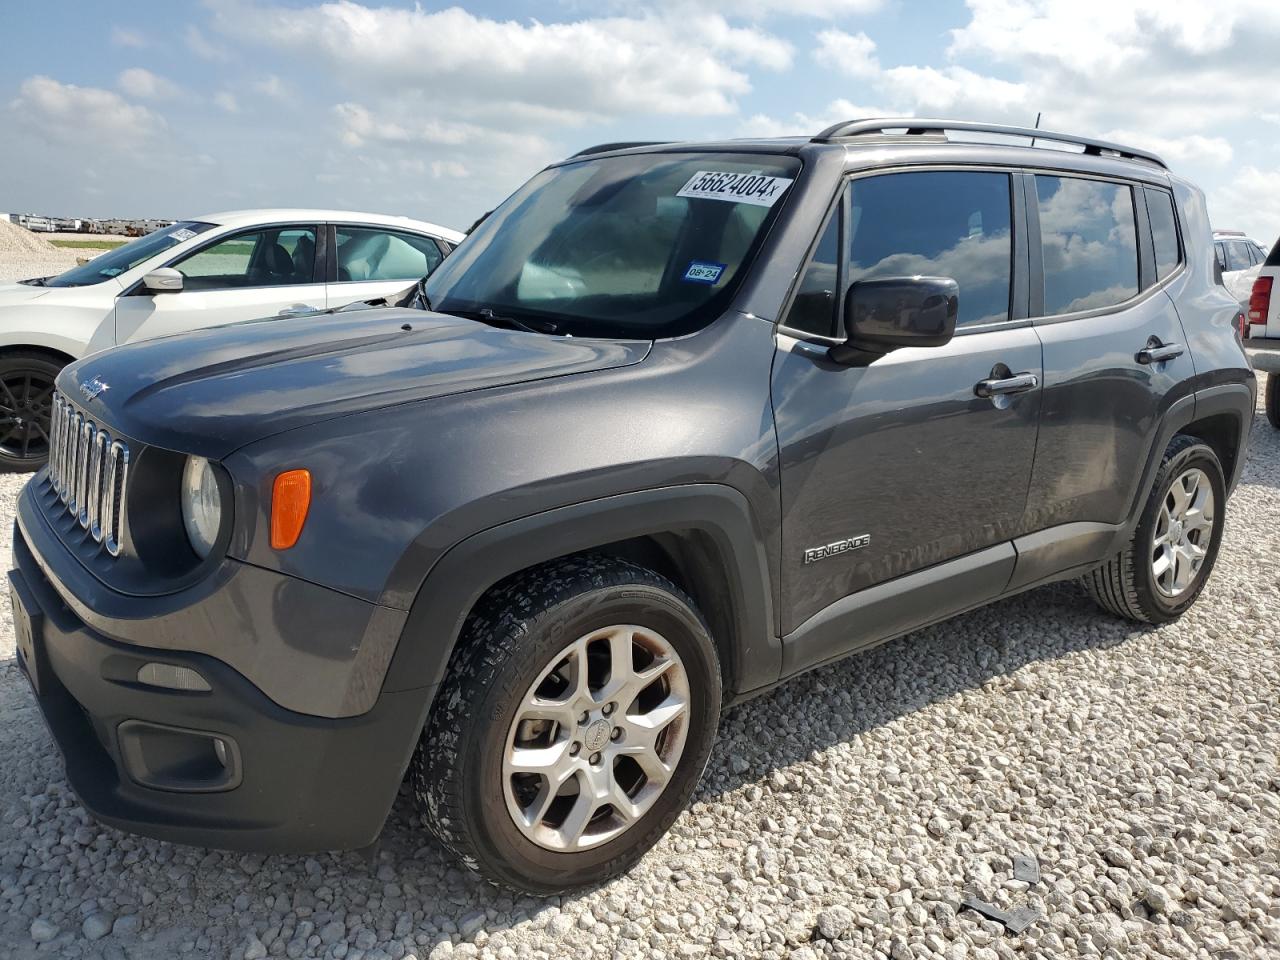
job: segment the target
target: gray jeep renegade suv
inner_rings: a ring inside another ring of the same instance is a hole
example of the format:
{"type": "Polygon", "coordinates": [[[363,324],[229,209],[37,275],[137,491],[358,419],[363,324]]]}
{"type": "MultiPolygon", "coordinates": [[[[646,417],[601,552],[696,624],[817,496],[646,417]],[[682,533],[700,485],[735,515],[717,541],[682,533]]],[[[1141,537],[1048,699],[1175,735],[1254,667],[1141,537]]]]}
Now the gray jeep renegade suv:
{"type": "Polygon", "coordinates": [[[506,201],[400,305],[225,327],[108,351],[69,366],[58,379],[51,462],[20,495],[11,584],[22,660],[82,803],[105,824],[180,842],[265,851],[357,848],[375,841],[406,773],[428,825],[469,867],[494,880],[541,894],[596,882],[623,871],[662,835],[690,798],[709,755],[721,709],[799,672],[1040,583],[1080,576],[1105,610],[1151,624],[1185,612],[1210,576],[1255,406],[1255,382],[1233,326],[1239,307],[1217,282],[1203,194],[1140,150],[1037,131],[915,119],[842,123],[811,139],[605,146],[544,169],[506,201]]]}

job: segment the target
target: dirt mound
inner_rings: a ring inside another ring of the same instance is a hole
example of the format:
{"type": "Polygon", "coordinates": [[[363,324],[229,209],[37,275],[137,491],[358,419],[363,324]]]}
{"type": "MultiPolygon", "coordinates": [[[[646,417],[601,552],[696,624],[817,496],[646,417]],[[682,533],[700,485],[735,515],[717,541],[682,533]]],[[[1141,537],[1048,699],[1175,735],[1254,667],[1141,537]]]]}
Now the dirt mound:
{"type": "Polygon", "coordinates": [[[37,235],[6,220],[0,220],[0,283],[21,279],[59,274],[77,264],[77,254],[72,251],[56,247],[37,235]]]}

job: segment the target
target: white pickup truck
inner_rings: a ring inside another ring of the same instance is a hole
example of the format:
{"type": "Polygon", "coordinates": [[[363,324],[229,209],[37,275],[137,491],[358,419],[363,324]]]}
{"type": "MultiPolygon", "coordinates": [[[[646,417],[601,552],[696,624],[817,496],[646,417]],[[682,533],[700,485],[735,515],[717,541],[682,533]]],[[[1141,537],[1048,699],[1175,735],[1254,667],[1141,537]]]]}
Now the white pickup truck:
{"type": "Polygon", "coordinates": [[[1255,371],[1268,373],[1265,395],[1265,408],[1268,419],[1273,427],[1280,430],[1280,243],[1277,243],[1258,270],[1246,308],[1246,315],[1243,330],[1244,343],[1255,371]]]}

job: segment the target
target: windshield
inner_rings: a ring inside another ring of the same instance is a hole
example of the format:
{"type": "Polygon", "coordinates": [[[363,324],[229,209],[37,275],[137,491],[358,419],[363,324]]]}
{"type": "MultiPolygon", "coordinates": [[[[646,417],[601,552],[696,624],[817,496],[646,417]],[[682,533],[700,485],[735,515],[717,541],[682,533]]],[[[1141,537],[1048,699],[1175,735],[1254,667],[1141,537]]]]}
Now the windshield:
{"type": "Polygon", "coordinates": [[[425,293],[433,310],[504,318],[575,335],[650,338],[680,335],[711,321],[727,305],[800,169],[799,161],[788,156],[716,153],[657,153],[587,160],[542,171],[493,212],[425,282],[425,293]]]}
{"type": "Polygon", "coordinates": [[[69,287],[95,284],[114,278],[175,245],[211,229],[213,224],[198,222],[180,222],[131,241],[97,256],[85,263],[46,281],[44,285],[52,287],[69,287]]]}

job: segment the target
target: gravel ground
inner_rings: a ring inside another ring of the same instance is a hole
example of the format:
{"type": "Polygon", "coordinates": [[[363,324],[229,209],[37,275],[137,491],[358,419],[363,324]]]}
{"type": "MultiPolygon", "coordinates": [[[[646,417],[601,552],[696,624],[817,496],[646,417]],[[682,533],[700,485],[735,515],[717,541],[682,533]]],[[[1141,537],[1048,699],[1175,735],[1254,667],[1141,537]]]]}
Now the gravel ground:
{"type": "Polygon", "coordinates": [[[58,274],[76,265],[78,257],[96,255],[100,250],[58,248],[47,242],[44,238],[8,221],[0,220],[0,284],[28,278],[58,274]]]}
{"type": "MultiPolygon", "coordinates": [[[[429,958],[793,957],[943,958],[1082,957],[1273,958],[1280,956],[1280,716],[1280,630],[1280,436],[1259,417],[1243,484],[1232,500],[1219,566],[1198,605],[1177,624],[1148,630],[1103,616],[1075,585],[1048,588],[978,611],[804,677],[728,714],[694,806],[632,874],[581,896],[541,901],[506,894],[464,874],[421,829],[402,794],[375,860],[353,854],[264,858],[173,846],[94,826],[67,789],[59,760],[16,665],[6,596],[0,661],[0,957],[264,957],[429,958]],[[1018,937],[960,907],[967,890],[1005,907],[1032,905],[1045,915],[1018,937]],[[1011,878],[1011,854],[1038,856],[1044,878],[1032,887],[1011,878]]],[[[0,479],[0,511],[8,516],[21,479],[0,479]]]]}

